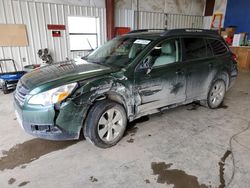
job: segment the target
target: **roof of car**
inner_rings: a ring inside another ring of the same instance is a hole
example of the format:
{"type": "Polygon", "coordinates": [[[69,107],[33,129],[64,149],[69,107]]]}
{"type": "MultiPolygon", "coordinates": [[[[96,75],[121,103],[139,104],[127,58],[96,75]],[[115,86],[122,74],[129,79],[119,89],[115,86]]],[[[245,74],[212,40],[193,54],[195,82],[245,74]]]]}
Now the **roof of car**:
{"type": "Polygon", "coordinates": [[[150,39],[154,40],[159,38],[159,37],[178,36],[204,36],[216,38],[221,38],[217,31],[213,30],[197,29],[193,29],[187,28],[185,29],[177,29],[167,30],[161,29],[163,30],[157,29],[148,29],[136,30],[132,31],[128,34],[126,35],[133,37],[137,37],[150,39]]]}
{"type": "Polygon", "coordinates": [[[162,32],[156,31],[158,32],[149,32],[145,31],[141,31],[139,32],[132,32],[125,35],[128,36],[134,37],[138,38],[139,37],[143,39],[145,38],[146,39],[150,39],[154,40],[160,37],[161,37],[162,32]]]}

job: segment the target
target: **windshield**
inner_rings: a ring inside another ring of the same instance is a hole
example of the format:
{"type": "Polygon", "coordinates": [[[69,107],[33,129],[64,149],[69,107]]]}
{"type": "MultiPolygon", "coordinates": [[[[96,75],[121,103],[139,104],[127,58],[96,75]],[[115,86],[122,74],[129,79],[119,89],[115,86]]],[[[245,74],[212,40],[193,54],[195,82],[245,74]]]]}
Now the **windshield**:
{"type": "Polygon", "coordinates": [[[87,61],[104,65],[108,66],[121,67],[121,68],[125,67],[130,64],[135,57],[151,42],[151,40],[123,37],[119,37],[109,41],[105,44],[94,51],[87,56],[86,59],[87,61]]]}

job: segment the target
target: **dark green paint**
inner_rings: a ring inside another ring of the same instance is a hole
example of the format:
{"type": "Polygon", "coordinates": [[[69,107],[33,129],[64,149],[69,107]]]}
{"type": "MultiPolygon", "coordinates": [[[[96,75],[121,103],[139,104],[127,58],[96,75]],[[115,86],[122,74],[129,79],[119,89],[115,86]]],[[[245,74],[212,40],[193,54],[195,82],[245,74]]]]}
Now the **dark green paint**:
{"type": "MultiPolygon", "coordinates": [[[[217,74],[227,73],[229,77],[229,85],[237,73],[233,75],[236,70],[232,67],[233,63],[230,53],[220,56],[213,56],[209,58],[198,59],[190,62],[185,62],[181,57],[181,61],[160,67],[152,68],[148,74],[146,69],[139,69],[138,66],[149,53],[151,49],[164,40],[175,38],[181,39],[181,35],[175,36],[171,32],[171,35],[161,36],[160,33],[139,33],[134,34],[130,34],[124,37],[143,38],[153,40],[127,67],[122,69],[107,67],[101,65],[93,64],[78,65],[72,61],[62,62],[43,68],[34,71],[24,76],[20,81],[30,90],[25,102],[21,107],[15,99],[16,109],[19,113],[24,121],[31,124],[52,125],[56,125],[69,133],[79,134],[89,109],[94,102],[99,99],[110,98],[122,104],[126,108],[128,119],[131,121],[144,115],[153,113],[162,108],[170,106],[174,106],[191,102],[197,100],[205,99],[211,82],[217,74]],[[74,82],[78,82],[78,88],[64,101],[60,104],[46,107],[37,105],[31,105],[27,103],[31,96],[51,89],[56,87],[74,82]]],[[[222,39],[215,34],[214,38],[220,40],[222,39]]],[[[190,33],[191,37],[195,36],[195,33],[190,33]]],[[[201,38],[205,36],[198,34],[201,38]]]]}

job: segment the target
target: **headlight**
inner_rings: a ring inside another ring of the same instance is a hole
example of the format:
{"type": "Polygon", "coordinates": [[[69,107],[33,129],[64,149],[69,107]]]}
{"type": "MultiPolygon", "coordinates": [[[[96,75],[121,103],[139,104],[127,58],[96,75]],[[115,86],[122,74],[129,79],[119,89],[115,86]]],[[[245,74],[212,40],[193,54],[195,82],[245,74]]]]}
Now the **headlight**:
{"type": "Polygon", "coordinates": [[[60,102],[70,95],[73,90],[77,84],[78,83],[74,83],[70,84],[58,87],[42,93],[40,93],[36,95],[32,96],[28,102],[29,104],[42,105],[46,106],[47,105],[51,105],[60,102]]]}

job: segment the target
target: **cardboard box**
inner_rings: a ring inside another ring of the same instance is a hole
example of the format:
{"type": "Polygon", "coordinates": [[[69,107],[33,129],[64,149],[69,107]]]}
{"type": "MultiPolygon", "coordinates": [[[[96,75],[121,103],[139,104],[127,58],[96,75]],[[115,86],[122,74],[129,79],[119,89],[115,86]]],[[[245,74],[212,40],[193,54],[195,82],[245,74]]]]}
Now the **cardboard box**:
{"type": "Polygon", "coordinates": [[[228,37],[229,35],[230,37],[234,35],[236,31],[236,28],[234,27],[227,27],[225,31],[226,31],[228,37]]]}
{"type": "Polygon", "coordinates": [[[237,67],[241,70],[245,70],[250,71],[250,47],[230,47],[231,51],[235,54],[236,54],[237,58],[237,67]]]}
{"type": "Polygon", "coordinates": [[[228,35],[226,31],[221,31],[221,35],[225,40],[228,36],[228,35]]]}

